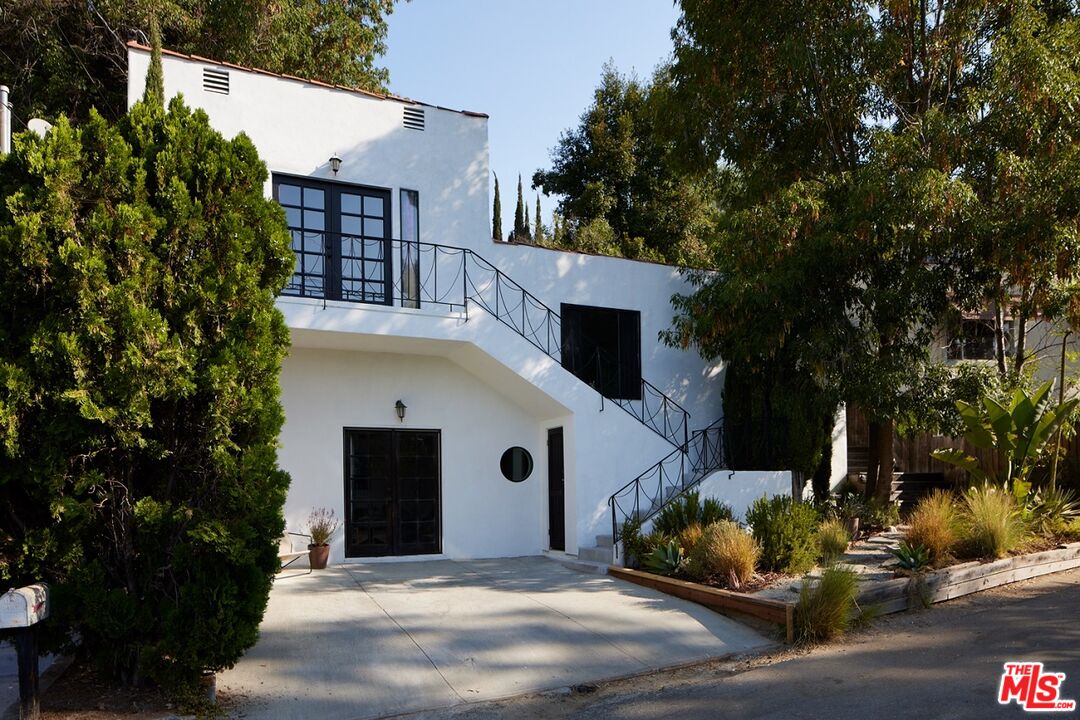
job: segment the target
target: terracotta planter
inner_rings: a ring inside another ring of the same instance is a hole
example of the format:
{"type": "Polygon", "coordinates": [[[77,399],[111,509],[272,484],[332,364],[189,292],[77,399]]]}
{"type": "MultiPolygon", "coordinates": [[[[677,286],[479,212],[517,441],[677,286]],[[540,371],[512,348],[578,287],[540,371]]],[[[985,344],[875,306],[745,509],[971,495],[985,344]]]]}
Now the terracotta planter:
{"type": "Polygon", "coordinates": [[[330,547],[327,543],[322,545],[309,545],[309,564],[312,569],[322,569],[326,568],[328,560],[330,547]]]}

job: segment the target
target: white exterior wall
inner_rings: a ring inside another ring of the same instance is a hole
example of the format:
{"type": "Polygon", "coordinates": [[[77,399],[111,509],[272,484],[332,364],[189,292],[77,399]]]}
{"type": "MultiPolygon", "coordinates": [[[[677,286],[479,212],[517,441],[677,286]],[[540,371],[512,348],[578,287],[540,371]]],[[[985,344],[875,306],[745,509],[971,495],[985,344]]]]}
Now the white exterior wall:
{"type": "MultiPolygon", "coordinates": [[[[546,428],[564,427],[564,463],[566,502],[567,552],[594,545],[596,535],[611,532],[607,497],[672,450],[672,445],[608,400],[602,402],[599,394],[488,314],[474,309],[468,317],[415,310],[376,308],[348,303],[284,297],[279,303],[292,330],[294,349],[314,347],[315,351],[346,350],[353,353],[392,352],[402,355],[429,355],[445,357],[536,419],[546,442],[546,428]]],[[[430,403],[442,405],[450,389],[437,382],[402,396],[411,416],[414,409],[430,403]]],[[[543,488],[541,504],[529,511],[546,519],[547,474],[546,453],[535,454],[537,484],[543,488]]],[[[462,412],[447,421],[460,423],[464,417],[484,416],[483,404],[475,406],[466,395],[454,406],[462,412]]],[[[297,456],[282,457],[282,466],[293,474],[303,461],[297,456]]],[[[381,417],[391,409],[396,398],[382,399],[381,417]]],[[[295,477],[291,495],[308,492],[295,477]]],[[[479,467],[479,456],[465,456],[471,468],[479,467]]],[[[281,382],[285,393],[291,381],[287,374],[281,382]]],[[[326,383],[332,379],[324,376],[311,382],[326,383]]],[[[450,459],[444,454],[443,468],[446,473],[450,459]]],[[[341,463],[341,450],[330,460],[341,463]]],[[[444,488],[444,506],[448,491],[444,488]]]]}
{"type": "MultiPolygon", "coordinates": [[[[281,436],[280,463],[291,473],[293,483],[285,510],[289,530],[302,528],[312,507],[334,508],[340,518],[344,511],[343,429],[347,427],[430,430],[441,431],[443,555],[453,558],[535,555],[547,547],[546,436],[541,421],[448,359],[438,357],[294,348],[283,367],[282,384],[286,423],[281,436]],[[499,461],[503,451],[512,446],[523,446],[535,459],[533,474],[522,483],[511,483],[501,475],[499,461]],[[398,420],[393,406],[400,397],[408,406],[404,422],[398,420]]],[[[331,547],[333,561],[344,560],[343,535],[338,532],[331,547]]]]}
{"type": "MultiPolygon", "coordinates": [[[[344,515],[342,427],[396,427],[391,407],[401,397],[409,408],[405,426],[442,431],[444,554],[458,558],[534,554],[548,547],[546,428],[564,427],[567,553],[595,544],[595,535],[612,532],[607,497],[673,450],[672,446],[475,305],[465,314],[427,308],[420,310],[284,297],[278,303],[292,332],[293,350],[281,377],[286,418],[280,464],[294,477],[286,509],[290,530],[302,523],[312,507],[329,507],[344,515]],[[513,445],[528,447],[536,463],[532,477],[517,487],[502,478],[497,464],[502,451],[513,445]]],[[[421,241],[473,249],[558,313],[561,302],[636,310],[641,313],[642,375],[691,413],[690,430],[708,425],[721,416],[722,366],[705,363],[693,352],[665,347],[656,336],[672,322],[671,295],[691,290],[673,267],[493,242],[489,233],[487,118],[425,106],[425,131],[403,128],[401,102],[235,68],[229,69],[230,94],[204,92],[201,71],[212,62],[166,54],[163,58],[166,97],[181,93],[189,106],[205,110],[213,126],[228,137],[245,132],[273,172],[390,189],[392,238],[400,239],[399,189],[419,191],[421,241]],[[332,174],[327,160],[335,154],[343,159],[339,174],[332,174]]],[[[134,48],[129,53],[129,103],[141,97],[150,54],[134,48]]],[[[750,500],[766,491],[791,491],[771,475],[769,480],[748,479],[750,500]]],[[[343,556],[340,536],[333,557],[343,556]]],[[[738,492],[728,501],[739,506],[738,492]]]]}
{"type": "Polygon", "coordinates": [[[481,253],[509,276],[516,279],[557,312],[561,303],[568,303],[634,309],[641,312],[642,376],[684,407],[691,415],[691,430],[705,427],[722,416],[723,365],[703,361],[696,351],[668,347],[658,339],[659,333],[671,327],[674,314],[670,298],[676,294],[687,294],[693,290],[675,267],[653,263],[559,251],[525,245],[492,242],[481,253]]]}
{"type": "MultiPolygon", "coordinates": [[[[251,139],[271,172],[391,189],[393,237],[399,239],[399,189],[419,191],[421,241],[464,247],[479,247],[490,243],[488,176],[487,118],[424,106],[426,127],[422,132],[402,127],[402,113],[405,103],[229,67],[230,89],[228,96],[203,90],[202,68],[222,66],[165,54],[163,60],[166,98],[181,93],[187,106],[205,110],[213,127],[228,138],[243,132],[251,139]],[[329,158],[335,154],[343,160],[337,176],[329,168],[329,158]]],[[[129,53],[128,98],[131,105],[143,95],[150,53],[132,48],[129,53]]]]}
{"type": "Polygon", "coordinates": [[[704,479],[698,488],[701,498],[715,498],[730,505],[739,519],[744,521],[746,512],[754,501],[763,496],[784,495],[790,496],[792,491],[792,473],[788,471],[735,471],[721,470],[704,479]]]}

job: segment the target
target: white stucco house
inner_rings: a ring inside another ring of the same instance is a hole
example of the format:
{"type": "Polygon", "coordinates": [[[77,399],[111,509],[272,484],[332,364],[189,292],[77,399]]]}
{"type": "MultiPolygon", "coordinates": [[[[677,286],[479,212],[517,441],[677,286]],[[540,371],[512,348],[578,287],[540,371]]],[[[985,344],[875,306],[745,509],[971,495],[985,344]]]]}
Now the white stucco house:
{"type": "MultiPolygon", "coordinates": [[[[481,558],[542,554],[610,562],[614,493],[619,518],[636,508],[645,513],[683,484],[705,479],[705,492],[731,502],[739,512],[762,493],[791,492],[790,474],[723,471],[721,420],[722,367],[656,340],[672,319],[671,295],[687,289],[675,267],[492,241],[489,218],[488,116],[451,110],[399,97],[372,94],[166,51],[163,58],[165,91],[206,112],[213,126],[227,136],[247,133],[272,173],[265,191],[284,206],[296,255],[295,274],[278,303],[291,331],[292,347],[280,378],[286,421],[280,440],[280,463],[293,476],[285,513],[290,530],[300,529],[313,507],[331,508],[345,521],[330,550],[332,562],[409,557],[481,558]]],[[[129,103],[143,96],[149,50],[129,45],[129,103]]]]}

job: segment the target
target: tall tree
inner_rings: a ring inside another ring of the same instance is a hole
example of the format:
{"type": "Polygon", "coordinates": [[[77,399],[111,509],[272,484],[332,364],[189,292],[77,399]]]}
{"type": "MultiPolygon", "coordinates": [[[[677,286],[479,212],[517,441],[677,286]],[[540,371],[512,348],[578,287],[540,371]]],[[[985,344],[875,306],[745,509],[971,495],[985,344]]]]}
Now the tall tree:
{"type": "Polygon", "coordinates": [[[11,86],[14,111],[19,118],[65,114],[72,118],[87,118],[90,107],[96,107],[106,118],[117,119],[126,111],[126,42],[130,39],[146,40],[151,16],[160,19],[163,43],[168,48],[240,64],[370,90],[385,90],[389,73],[377,63],[386,48],[387,15],[392,12],[395,0],[343,0],[335,3],[318,0],[292,0],[286,2],[186,0],[52,0],[8,0],[0,5],[0,76],[11,86]]]}
{"type": "Polygon", "coordinates": [[[536,198],[534,232],[534,243],[537,245],[542,245],[545,241],[545,229],[542,223],[541,214],[541,204],[539,194],[537,194],[536,198]]]}
{"type": "Polygon", "coordinates": [[[513,233],[511,239],[517,242],[527,241],[528,235],[526,229],[525,210],[521,177],[519,173],[517,189],[517,200],[515,208],[514,227],[513,233]]]}
{"type": "Polygon", "coordinates": [[[503,241],[502,220],[502,211],[500,193],[500,188],[497,174],[495,174],[495,180],[492,225],[493,239],[499,241],[503,241]]]}
{"type": "Polygon", "coordinates": [[[255,642],[277,564],[277,541],[284,528],[282,511],[289,478],[277,466],[277,439],[283,420],[278,381],[289,333],[274,303],[290,274],[294,260],[282,208],[264,195],[268,173],[250,140],[243,133],[230,141],[211,128],[207,116],[173,100],[169,107],[139,102],[120,123],[109,123],[94,111],[78,128],[62,117],[44,137],[24,132],[0,165],[0,251],[5,259],[0,271],[0,479],[0,589],[45,580],[53,590],[48,628],[62,641],[78,636],[80,647],[102,669],[131,684],[149,679],[167,687],[195,684],[202,672],[230,666],[255,642]]]}
{"type": "Polygon", "coordinates": [[[667,74],[662,70],[652,84],[644,84],[635,77],[622,75],[610,64],[605,65],[591,105],[581,116],[578,126],[564,132],[551,154],[552,168],[535,172],[531,183],[548,194],[559,195],[558,211],[566,221],[565,234],[568,248],[693,264],[702,263],[704,239],[711,234],[715,213],[715,167],[689,172],[670,163],[673,143],[657,131],[667,122],[666,111],[659,104],[667,74]]]}
{"type": "Polygon", "coordinates": [[[1005,378],[1023,377],[1026,364],[1051,347],[1032,347],[1026,329],[1037,322],[1056,321],[1075,330],[1076,308],[1080,306],[1080,123],[1076,109],[1080,96],[1080,27],[1076,4],[1068,4],[1019,2],[1003,6],[982,82],[972,99],[977,109],[970,114],[971,142],[964,147],[963,174],[980,202],[975,224],[983,248],[982,263],[987,275],[985,300],[995,311],[996,352],[999,372],[1005,378]],[[1015,328],[1011,351],[1004,342],[1007,316],[1015,328]]]}
{"type": "Polygon", "coordinates": [[[149,104],[163,107],[165,102],[164,77],[162,58],[162,41],[159,22],[155,14],[150,21],[151,61],[147,72],[143,100],[149,104]]]}
{"type": "MultiPolygon", "coordinates": [[[[913,394],[933,369],[929,354],[935,326],[949,307],[977,308],[985,294],[993,224],[984,222],[1001,196],[979,194],[971,157],[982,143],[997,147],[997,131],[981,136],[975,131],[984,118],[994,65],[1009,52],[1011,31],[1034,16],[1061,39],[1043,57],[1046,73],[1023,77],[1046,89],[1061,81],[1074,88],[1064,68],[1075,68],[1076,4],[1035,1],[929,0],[919,4],[859,1],[755,3],[748,0],[682,0],[669,100],[678,110],[667,127],[692,168],[727,163],[724,216],[712,256],[716,275],[697,275],[698,293],[676,300],[680,315],[669,341],[697,344],[706,355],[742,358],[761,366],[782,352],[823,390],[860,405],[872,421],[868,493],[887,500],[892,481],[894,423],[910,411],[913,394]]],[[[1068,213],[1046,204],[1038,208],[1072,228],[1068,213]]]]}

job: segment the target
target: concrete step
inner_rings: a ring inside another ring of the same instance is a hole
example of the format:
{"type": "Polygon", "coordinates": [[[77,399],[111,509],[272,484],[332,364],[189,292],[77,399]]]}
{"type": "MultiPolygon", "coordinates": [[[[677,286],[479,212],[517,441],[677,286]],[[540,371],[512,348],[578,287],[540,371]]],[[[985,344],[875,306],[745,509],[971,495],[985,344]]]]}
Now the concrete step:
{"type": "Polygon", "coordinates": [[[601,563],[610,564],[613,559],[613,548],[609,548],[597,547],[591,548],[578,548],[578,560],[595,563],[601,563]]]}
{"type": "Polygon", "coordinates": [[[564,553],[556,551],[545,551],[544,556],[551,560],[556,562],[562,566],[575,571],[584,573],[606,575],[608,571],[608,568],[611,563],[595,562],[590,562],[579,560],[574,556],[564,553]]]}
{"type": "Polygon", "coordinates": [[[609,534],[596,535],[596,541],[597,547],[602,548],[613,548],[613,536],[609,534]]]}

